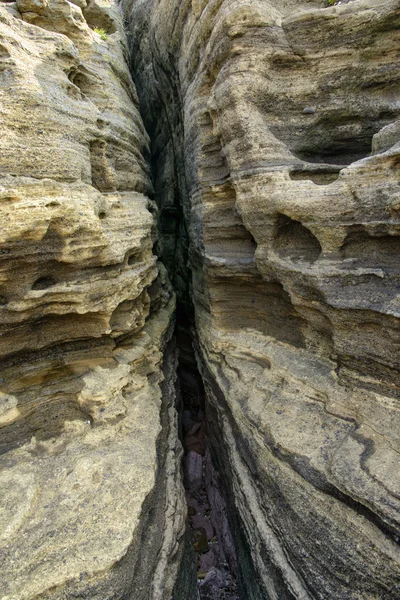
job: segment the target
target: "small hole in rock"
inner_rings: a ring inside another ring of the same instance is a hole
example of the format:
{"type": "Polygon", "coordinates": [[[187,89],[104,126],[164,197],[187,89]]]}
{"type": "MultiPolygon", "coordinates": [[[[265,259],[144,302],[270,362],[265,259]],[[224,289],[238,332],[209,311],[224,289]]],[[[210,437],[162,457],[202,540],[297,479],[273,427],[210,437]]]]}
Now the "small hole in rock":
{"type": "Polygon", "coordinates": [[[298,180],[308,180],[318,185],[328,185],[336,181],[339,177],[340,170],[330,171],[319,171],[299,170],[295,170],[289,173],[290,179],[295,181],[298,180]]]}
{"type": "Polygon", "coordinates": [[[5,306],[3,305],[7,304],[7,300],[6,300],[5,296],[0,295],[0,306],[5,306]]]}
{"type": "Polygon", "coordinates": [[[98,214],[99,219],[105,219],[107,215],[106,216],[106,212],[103,211],[98,214]]]}
{"type": "Polygon", "coordinates": [[[87,76],[81,73],[78,73],[75,77],[73,81],[73,82],[83,93],[87,93],[89,91],[90,87],[90,81],[87,76]]]}
{"type": "Polygon", "coordinates": [[[136,264],[140,259],[141,252],[141,248],[130,248],[125,255],[125,264],[130,265],[136,264]]]}
{"type": "Polygon", "coordinates": [[[70,94],[74,92],[78,94],[78,90],[76,88],[85,95],[89,93],[92,87],[92,83],[93,77],[90,76],[90,74],[83,73],[83,72],[75,67],[68,72],[67,76],[70,82],[75,86],[74,90],[69,89],[70,94]]]}
{"type": "Polygon", "coordinates": [[[312,263],[316,261],[322,251],[321,245],[315,235],[301,223],[281,213],[277,219],[275,227],[274,244],[274,251],[283,257],[295,261],[304,261],[312,263]]]}
{"type": "Polygon", "coordinates": [[[32,290],[43,290],[48,288],[56,284],[56,280],[54,278],[50,277],[41,277],[35,281],[32,287],[32,290]]]}
{"type": "Polygon", "coordinates": [[[4,45],[0,44],[0,58],[9,58],[10,56],[10,54],[8,50],[4,45]]]}

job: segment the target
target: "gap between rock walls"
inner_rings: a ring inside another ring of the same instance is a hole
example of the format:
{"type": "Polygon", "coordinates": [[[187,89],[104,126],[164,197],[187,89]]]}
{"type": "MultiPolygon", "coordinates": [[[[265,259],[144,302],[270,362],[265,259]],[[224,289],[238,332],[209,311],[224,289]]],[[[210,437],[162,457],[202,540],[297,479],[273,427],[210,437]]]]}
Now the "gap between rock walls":
{"type": "MultiPolygon", "coordinates": [[[[169,109],[158,92],[157,110],[149,111],[146,103],[145,92],[141,93],[141,84],[133,69],[132,75],[138,90],[141,113],[150,138],[151,154],[151,167],[154,190],[153,212],[157,225],[153,252],[166,268],[177,298],[176,321],[174,334],[177,356],[177,409],[179,417],[180,438],[184,449],[182,468],[188,514],[187,519],[187,545],[181,568],[187,572],[179,574],[173,599],[179,600],[244,600],[245,596],[238,592],[237,577],[237,560],[234,541],[230,528],[221,475],[213,466],[212,449],[208,439],[207,402],[203,381],[197,366],[195,350],[194,308],[191,296],[191,276],[189,258],[189,238],[185,216],[186,187],[183,157],[183,130],[180,115],[178,94],[171,75],[169,82],[174,114],[169,114],[169,109]],[[192,579],[192,596],[183,598],[179,588],[179,581],[192,579]],[[198,583],[195,589],[194,573],[198,583]]],[[[157,79],[161,79],[164,73],[158,72],[156,60],[153,66],[157,79]]]]}
{"type": "MultiPolygon", "coordinates": [[[[228,519],[228,509],[224,498],[223,477],[214,467],[211,446],[208,436],[209,425],[207,400],[204,385],[197,363],[201,358],[195,353],[196,337],[194,310],[191,295],[191,278],[189,258],[189,244],[182,200],[182,174],[178,177],[176,170],[173,188],[165,192],[159,178],[157,159],[159,155],[152,143],[152,171],[155,194],[155,217],[157,221],[157,230],[154,252],[164,265],[177,297],[174,338],[177,356],[176,408],[179,421],[179,436],[184,449],[182,467],[187,509],[187,545],[181,568],[182,572],[178,577],[173,600],[245,600],[246,596],[238,592],[237,571],[237,558],[234,540],[228,519]],[[179,592],[179,581],[192,579],[190,598],[179,592]],[[195,589],[194,574],[197,580],[195,589]]],[[[175,149],[173,155],[175,161],[180,151],[175,149]]],[[[215,436],[215,423],[212,431],[215,436]]]]}
{"type": "Polygon", "coordinates": [[[206,396],[202,379],[197,367],[190,322],[185,313],[184,307],[180,305],[177,309],[176,322],[176,340],[178,355],[178,373],[177,407],[180,417],[180,435],[184,450],[183,467],[188,519],[189,538],[191,542],[192,554],[197,576],[198,597],[202,600],[239,600],[237,581],[237,559],[235,547],[228,519],[227,510],[222,487],[222,478],[214,467],[208,435],[208,416],[206,396]]]}
{"type": "MultiPolygon", "coordinates": [[[[247,594],[238,576],[238,552],[234,546],[240,539],[240,520],[230,499],[229,476],[224,471],[224,461],[216,458],[220,452],[219,441],[223,436],[219,433],[216,415],[209,417],[213,412],[208,402],[201,373],[202,357],[197,349],[194,304],[192,294],[192,269],[197,268],[196,258],[190,255],[189,225],[190,221],[190,207],[184,149],[184,124],[178,77],[174,65],[164,65],[153,50],[151,72],[146,68],[140,43],[131,31],[130,42],[131,72],[138,94],[140,112],[150,140],[150,164],[154,194],[151,199],[156,226],[153,251],[165,268],[175,293],[177,302],[174,338],[177,352],[177,380],[176,391],[180,436],[184,451],[182,468],[188,514],[187,519],[187,542],[172,600],[246,600],[247,594]]],[[[253,572],[247,548],[243,544],[240,561],[248,563],[247,573],[253,572]]]]}

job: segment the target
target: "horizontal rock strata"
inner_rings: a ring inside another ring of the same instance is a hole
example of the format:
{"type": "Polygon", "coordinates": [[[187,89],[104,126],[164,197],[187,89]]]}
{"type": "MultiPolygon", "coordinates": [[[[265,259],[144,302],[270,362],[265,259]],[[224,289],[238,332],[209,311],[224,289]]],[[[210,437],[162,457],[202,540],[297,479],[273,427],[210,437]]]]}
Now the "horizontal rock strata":
{"type": "Polygon", "coordinates": [[[179,344],[190,344],[189,328],[194,336],[196,357],[206,390],[205,425],[214,465],[205,473],[210,497],[215,483],[222,485],[221,512],[227,510],[236,548],[239,597],[262,600],[400,600],[399,338],[400,163],[399,50],[399,0],[351,0],[334,5],[316,0],[121,0],[127,35],[119,8],[110,0],[19,0],[0,5],[0,599],[195,600],[195,571],[187,537],[175,403],[177,360],[172,334],[176,312],[179,344]]]}
{"type": "Polygon", "coordinates": [[[178,240],[174,251],[177,282],[186,240],[164,226],[171,214],[178,221],[177,195],[189,237],[190,283],[198,340],[197,356],[208,394],[208,420],[217,467],[223,476],[238,548],[242,598],[349,600],[400,599],[399,488],[399,206],[399,5],[398,1],[359,0],[330,7],[320,1],[196,0],[123,1],[132,36],[132,57],[145,123],[152,136],[156,194],[164,227],[164,256],[170,256],[171,239],[178,240]]]}
{"type": "Polygon", "coordinates": [[[162,265],[158,265],[152,250],[155,237],[149,163],[149,140],[139,114],[137,97],[127,64],[127,44],[119,11],[113,3],[103,0],[22,1],[0,4],[0,428],[0,599],[5,600],[62,599],[170,598],[183,548],[184,503],[174,401],[175,362],[173,349],[167,344],[172,334],[175,299],[162,265]]]}

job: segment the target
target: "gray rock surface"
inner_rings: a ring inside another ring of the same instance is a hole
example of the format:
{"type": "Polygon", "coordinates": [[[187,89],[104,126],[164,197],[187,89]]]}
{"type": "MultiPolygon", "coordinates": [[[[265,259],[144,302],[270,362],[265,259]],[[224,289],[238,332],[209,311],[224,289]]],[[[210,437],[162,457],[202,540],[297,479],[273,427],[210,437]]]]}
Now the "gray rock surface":
{"type": "MultiPolygon", "coordinates": [[[[195,600],[195,568],[187,534],[175,405],[176,353],[171,341],[175,314],[181,331],[193,326],[198,366],[205,382],[207,433],[217,475],[207,483],[215,504],[228,513],[231,528],[219,532],[229,561],[230,531],[234,533],[240,598],[256,600],[400,600],[399,337],[400,166],[399,43],[400,4],[398,0],[356,0],[327,7],[325,0],[121,0],[121,10],[110,0],[20,0],[0,3],[0,600],[195,600]]],[[[220,569],[210,569],[201,586],[203,594],[229,598],[229,576],[220,569]]],[[[184,443],[204,462],[205,433],[196,426],[184,443]]]]}

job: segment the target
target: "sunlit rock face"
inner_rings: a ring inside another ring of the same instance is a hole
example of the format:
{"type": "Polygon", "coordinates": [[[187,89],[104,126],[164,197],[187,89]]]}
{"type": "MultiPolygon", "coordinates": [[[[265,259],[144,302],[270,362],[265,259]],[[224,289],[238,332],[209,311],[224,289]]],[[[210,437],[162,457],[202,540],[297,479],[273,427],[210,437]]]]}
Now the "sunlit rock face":
{"type": "Polygon", "coordinates": [[[242,598],[262,599],[389,600],[400,598],[399,507],[399,373],[400,127],[399,1],[356,0],[329,7],[323,1],[192,0],[122,1],[131,36],[133,69],[146,126],[152,138],[154,182],[164,236],[163,254],[181,284],[186,240],[181,226],[167,227],[178,220],[178,195],[189,241],[189,286],[195,310],[198,361],[207,387],[209,432],[217,468],[223,479],[238,550],[238,564],[242,598]]]}
{"type": "Polygon", "coordinates": [[[155,236],[148,160],[149,140],[139,114],[137,97],[127,64],[127,43],[117,5],[107,1],[23,0],[0,4],[0,494],[0,596],[2,600],[63,599],[169,598],[174,587],[184,527],[184,510],[172,389],[175,376],[174,356],[167,347],[173,324],[174,296],[162,265],[158,265],[152,250],[155,236]]]}

